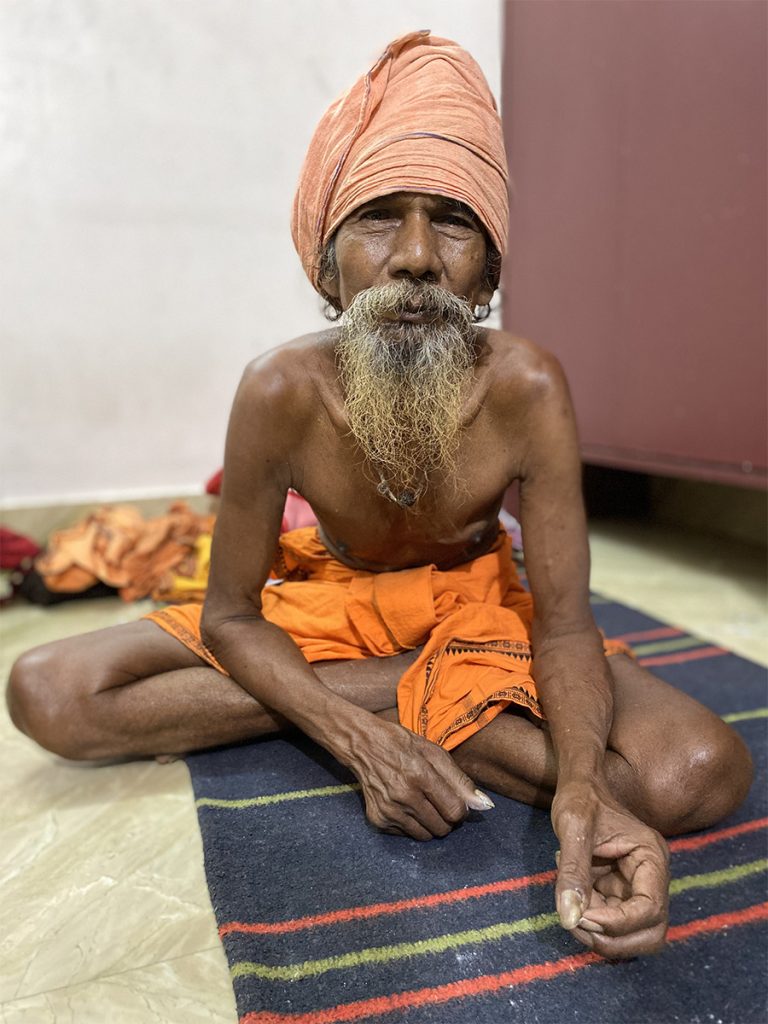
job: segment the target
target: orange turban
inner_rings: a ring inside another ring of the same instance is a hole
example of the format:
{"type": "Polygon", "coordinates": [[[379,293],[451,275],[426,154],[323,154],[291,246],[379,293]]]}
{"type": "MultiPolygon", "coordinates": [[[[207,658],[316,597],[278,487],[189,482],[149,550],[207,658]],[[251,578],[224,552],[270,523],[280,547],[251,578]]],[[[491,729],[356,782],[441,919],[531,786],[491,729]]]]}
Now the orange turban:
{"type": "Polygon", "coordinates": [[[391,43],[372,68],[328,109],[315,131],[303,167],[293,207],[292,236],[303,266],[314,287],[318,288],[320,255],[329,238],[350,213],[372,199],[398,191],[441,194],[465,203],[476,213],[502,256],[506,250],[508,208],[507,167],[500,120],[493,96],[478,65],[467,52],[451,41],[431,36],[428,29],[404,35],[391,43]]]}

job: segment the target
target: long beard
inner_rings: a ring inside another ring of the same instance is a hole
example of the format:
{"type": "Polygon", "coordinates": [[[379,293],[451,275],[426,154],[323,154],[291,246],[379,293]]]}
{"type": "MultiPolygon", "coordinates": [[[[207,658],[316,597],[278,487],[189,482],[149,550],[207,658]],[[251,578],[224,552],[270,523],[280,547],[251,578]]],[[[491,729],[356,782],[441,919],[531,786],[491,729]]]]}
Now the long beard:
{"type": "Polygon", "coordinates": [[[359,292],[343,315],[336,352],[350,430],[378,478],[378,491],[404,508],[413,506],[424,492],[432,475],[438,472],[446,478],[455,478],[456,458],[460,440],[462,406],[473,377],[475,328],[468,302],[436,286],[401,282],[359,292]],[[427,322],[411,323],[396,319],[404,313],[418,311],[427,322]]]}

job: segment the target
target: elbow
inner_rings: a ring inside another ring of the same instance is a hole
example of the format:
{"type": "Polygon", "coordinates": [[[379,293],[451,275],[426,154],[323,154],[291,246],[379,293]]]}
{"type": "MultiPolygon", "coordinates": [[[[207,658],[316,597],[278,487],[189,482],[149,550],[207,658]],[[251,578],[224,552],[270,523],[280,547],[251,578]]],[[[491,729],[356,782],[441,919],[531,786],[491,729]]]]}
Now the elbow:
{"type": "Polygon", "coordinates": [[[205,648],[220,661],[219,656],[220,639],[217,627],[219,622],[208,617],[204,610],[200,622],[200,630],[201,640],[205,648]]]}
{"type": "Polygon", "coordinates": [[[205,647],[212,653],[216,654],[216,649],[220,644],[219,632],[222,621],[222,617],[211,608],[207,600],[203,606],[200,622],[200,631],[201,639],[205,647]]]}
{"type": "Polygon", "coordinates": [[[222,613],[211,607],[206,603],[203,608],[200,624],[201,641],[207,649],[220,663],[224,664],[222,657],[226,657],[225,652],[232,634],[238,627],[264,621],[260,608],[254,607],[237,612],[222,613]]]}

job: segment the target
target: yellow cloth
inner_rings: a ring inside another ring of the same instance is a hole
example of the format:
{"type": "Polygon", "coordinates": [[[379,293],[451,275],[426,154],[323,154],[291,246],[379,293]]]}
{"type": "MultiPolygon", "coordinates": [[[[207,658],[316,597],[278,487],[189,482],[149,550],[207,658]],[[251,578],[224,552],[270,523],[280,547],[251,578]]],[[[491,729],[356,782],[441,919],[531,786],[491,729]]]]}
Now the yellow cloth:
{"type": "MultiPolygon", "coordinates": [[[[349,568],[332,557],[318,538],[317,528],[309,527],[282,534],[275,571],[285,582],[263,588],[263,615],[291,635],[309,662],[389,656],[424,645],[423,651],[403,676],[398,687],[398,707],[401,724],[450,750],[479,730],[512,703],[540,718],[544,717],[532,678],[530,636],[533,610],[531,598],[520,583],[512,561],[510,539],[501,532],[491,552],[448,571],[426,566],[385,573],[373,573],[349,568]]],[[[182,605],[161,610],[146,616],[220,671],[224,671],[200,640],[200,605],[182,605]]],[[[627,652],[626,646],[607,640],[605,653],[627,652]]]]}
{"type": "Polygon", "coordinates": [[[318,125],[307,152],[293,206],[292,236],[302,264],[315,289],[319,285],[319,258],[327,241],[350,212],[376,197],[403,191],[440,194],[466,203],[479,216],[500,254],[506,252],[508,225],[508,176],[501,124],[496,105],[481,69],[469,54],[454,42],[433,36],[426,30],[407,34],[391,42],[372,68],[330,107],[318,125]]]}

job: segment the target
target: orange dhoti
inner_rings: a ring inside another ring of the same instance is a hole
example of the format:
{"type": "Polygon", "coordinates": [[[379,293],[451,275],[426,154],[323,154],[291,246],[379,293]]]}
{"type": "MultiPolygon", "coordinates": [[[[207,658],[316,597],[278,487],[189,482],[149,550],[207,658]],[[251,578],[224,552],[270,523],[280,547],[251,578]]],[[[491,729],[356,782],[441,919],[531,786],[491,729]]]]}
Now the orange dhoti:
{"type": "MultiPolygon", "coordinates": [[[[282,534],[276,572],[283,581],[263,588],[263,615],[290,635],[309,662],[391,656],[424,645],[420,655],[401,677],[397,695],[400,722],[410,730],[450,750],[457,746],[512,704],[539,718],[544,718],[533,678],[530,638],[533,611],[532,600],[519,581],[512,559],[510,539],[501,533],[490,553],[446,571],[429,566],[379,573],[350,569],[328,553],[313,526],[282,534]]],[[[225,672],[200,639],[201,605],[180,605],[157,611],[146,616],[220,671],[225,672]]],[[[606,654],[628,650],[623,645],[606,641],[606,654]]]]}

